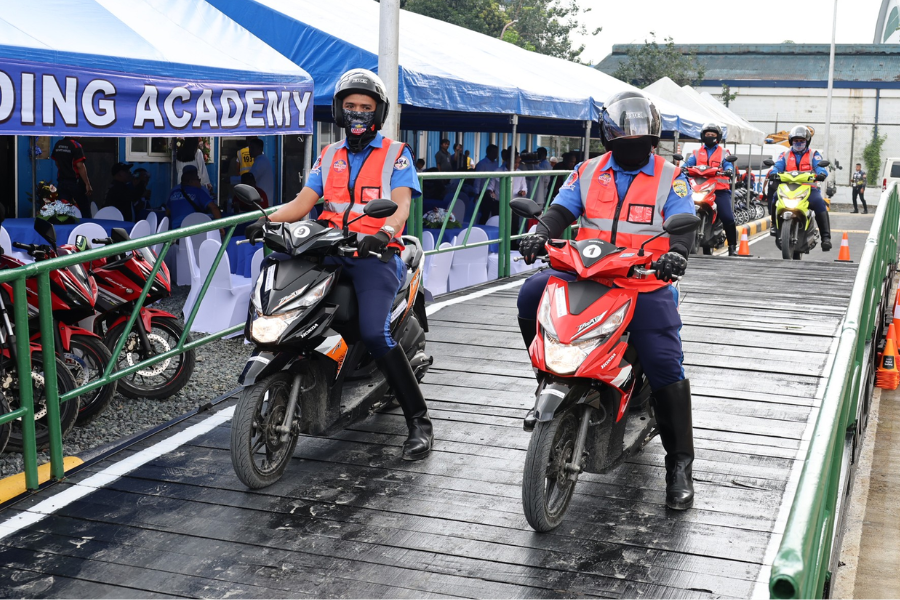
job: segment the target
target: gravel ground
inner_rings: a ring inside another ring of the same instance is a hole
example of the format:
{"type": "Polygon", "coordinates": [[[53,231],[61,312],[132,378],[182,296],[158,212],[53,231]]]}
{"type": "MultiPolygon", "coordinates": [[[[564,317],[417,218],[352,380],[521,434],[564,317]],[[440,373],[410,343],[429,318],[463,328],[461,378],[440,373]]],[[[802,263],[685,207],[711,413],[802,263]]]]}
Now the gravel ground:
{"type": "MultiPolygon", "coordinates": [[[[161,424],[188,412],[237,386],[237,379],[252,349],[250,345],[244,344],[242,336],[227,340],[219,340],[198,348],[196,368],[188,384],[177,394],[167,400],[130,399],[118,394],[105,412],[87,426],[74,428],[64,440],[64,456],[77,456],[91,449],[114,442],[123,438],[161,424]]],[[[166,310],[181,318],[181,310],[189,290],[188,285],[174,289],[172,296],[157,303],[154,307],[166,310]]],[[[21,472],[23,468],[21,453],[6,453],[0,456],[0,478],[21,472]]],[[[39,453],[39,463],[48,462],[49,456],[45,453],[39,453]]]]}

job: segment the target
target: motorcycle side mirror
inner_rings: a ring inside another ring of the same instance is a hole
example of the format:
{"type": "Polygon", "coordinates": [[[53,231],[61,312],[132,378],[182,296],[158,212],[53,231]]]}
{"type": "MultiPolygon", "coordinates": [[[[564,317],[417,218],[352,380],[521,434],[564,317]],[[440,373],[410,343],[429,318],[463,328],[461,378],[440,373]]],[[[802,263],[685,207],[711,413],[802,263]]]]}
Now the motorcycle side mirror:
{"type": "Polygon", "coordinates": [[[75,244],[76,251],[81,252],[89,249],[88,241],[86,236],[82,235],[77,235],[75,239],[75,244]]]}
{"type": "Polygon", "coordinates": [[[686,213],[682,213],[670,216],[663,224],[663,228],[665,232],[671,235],[680,235],[689,233],[696,230],[699,226],[701,222],[700,218],[694,215],[686,213]]]}
{"type": "Polygon", "coordinates": [[[365,215],[376,219],[386,218],[392,216],[396,211],[398,207],[396,203],[389,199],[383,198],[379,198],[371,201],[367,203],[364,209],[365,215]]]}
{"type": "Polygon", "coordinates": [[[684,158],[685,157],[681,154],[676,153],[672,155],[673,160],[677,162],[680,161],[682,161],[684,158]]]}
{"type": "Polygon", "coordinates": [[[724,160],[727,162],[732,163],[737,162],[738,158],[737,155],[732,154],[732,155],[727,156],[724,160]]]}
{"type": "Polygon", "coordinates": [[[236,184],[233,189],[233,199],[245,207],[261,211],[264,217],[268,218],[264,210],[261,205],[261,198],[258,191],[252,186],[245,184],[236,184]]]}
{"type": "Polygon", "coordinates": [[[111,238],[114,243],[126,241],[130,240],[129,233],[125,229],[121,228],[113,228],[111,232],[111,238]]]}
{"type": "Polygon", "coordinates": [[[827,167],[831,164],[829,161],[825,160],[822,160],[818,162],[818,166],[823,167],[827,167]]]}
{"type": "Polygon", "coordinates": [[[770,167],[774,166],[775,162],[771,159],[767,158],[768,159],[763,160],[763,165],[767,167],[770,167]]]}
{"type": "Polygon", "coordinates": [[[540,217],[542,210],[538,204],[532,200],[525,198],[517,198],[510,201],[510,206],[513,212],[518,216],[525,218],[536,218],[540,217]]]}
{"type": "Polygon", "coordinates": [[[34,224],[34,230],[43,238],[50,243],[53,248],[56,249],[57,236],[56,235],[55,229],[51,223],[43,219],[37,218],[34,224]]]}

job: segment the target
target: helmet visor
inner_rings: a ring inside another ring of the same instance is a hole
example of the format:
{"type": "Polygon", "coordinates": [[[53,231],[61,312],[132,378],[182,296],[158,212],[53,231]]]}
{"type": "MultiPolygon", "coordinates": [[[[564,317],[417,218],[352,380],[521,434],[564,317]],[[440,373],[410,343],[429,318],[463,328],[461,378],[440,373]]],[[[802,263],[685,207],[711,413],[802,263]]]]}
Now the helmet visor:
{"type": "Polygon", "coordinates": [[[646,99],[638,98],[627,98],[615,102],[605,108],[602,125],[606,139],[611,140],[621,138],[644,136],[660,136],[660,124],[658,116],[650,108],[650,104],[646,99]]]}

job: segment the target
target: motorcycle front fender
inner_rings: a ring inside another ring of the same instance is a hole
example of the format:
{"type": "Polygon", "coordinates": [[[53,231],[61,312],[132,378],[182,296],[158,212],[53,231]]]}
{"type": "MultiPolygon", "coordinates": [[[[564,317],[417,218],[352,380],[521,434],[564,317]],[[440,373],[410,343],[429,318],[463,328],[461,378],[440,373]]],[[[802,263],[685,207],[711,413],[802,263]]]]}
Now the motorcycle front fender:
{"type": "Polygon", "coordinates": [[[246,364],[238,380],[239,384],[245,387],[250,386],[270,375],[279,371],[287,369],[294,361],[298,357],[296,354],[287,352],[273,352],[256,349],[248,359],[246,364]]]}
{"type": "MultiPolygon", "coordinates": [[[[141,309],[139,317],[143,323],[146,331],[152,331],[152,324],[155,319],[164,318],[177,319],[174,315],[166,311],[158,309],[145,307],[141,309]]],[[[110,328],[127,321],[131,316],[120,316],[111,324],[110,328]]]]}
{"type": "Polygon", "coordinates": [[[545,422],[552,421],[555,414],[576,404],[589,404],[597,408],[599,407],[599,394],[588,385],[584,385],[585,379],[562,380],[554,379],[541,386],[538,391],[534,411],[534,417],[536,421],[545,422]]]}

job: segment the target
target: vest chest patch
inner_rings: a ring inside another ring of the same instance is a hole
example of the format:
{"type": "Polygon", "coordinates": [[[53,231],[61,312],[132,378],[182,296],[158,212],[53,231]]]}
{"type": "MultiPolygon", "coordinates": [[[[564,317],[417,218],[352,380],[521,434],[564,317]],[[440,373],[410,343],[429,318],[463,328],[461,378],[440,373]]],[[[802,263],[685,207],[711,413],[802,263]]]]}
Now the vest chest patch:
{"type": "Polygon", "coordinates": [[[346,170],[348,165],[346,161],[342,159],[334,161],[332,169],[336,172],[342,172],[346,170]]]}
{"type": "Polygon", "coordinates": [[[601,185],[608,186],[612,180],[612,175],[608,173],[601,173],[598,178],[598,180],[601,185]]]}

